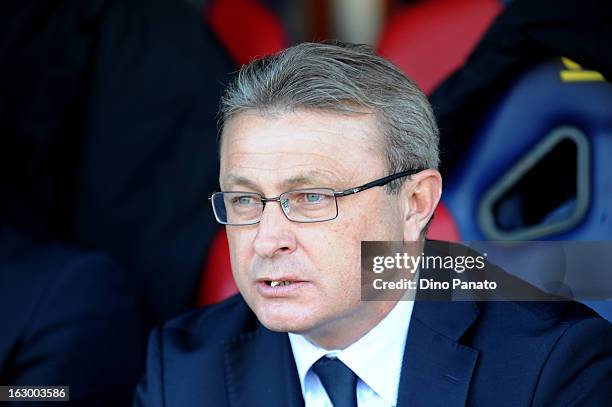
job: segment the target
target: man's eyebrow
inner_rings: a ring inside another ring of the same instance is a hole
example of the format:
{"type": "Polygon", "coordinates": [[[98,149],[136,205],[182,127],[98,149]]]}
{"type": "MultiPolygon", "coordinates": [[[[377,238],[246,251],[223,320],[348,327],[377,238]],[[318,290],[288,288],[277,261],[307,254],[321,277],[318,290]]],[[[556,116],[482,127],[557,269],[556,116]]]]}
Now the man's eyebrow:
{"type": "Polygon", "coordinates": [[[237,185],[244,186],[249,189],[255,190],[259,190],[259,186],[248,178],[238,175],[232,174],[228,174],[226,177],[225,184],[230,185],[231,188],[237,185]]]}
{"type": "Polygon", "coordinates": [[[286,188],[292,188],[304,186],[315,187],[334,187],[340,180],[338,176],[325,171],[313,170],[304,173],[295,175],[283,181],[280,185],[286,188]]]}
{"type": "MultiPolygon", "coordinates": [[[[278,187],[284,190],[300,187],[333,187],[341,180],[336,176],[332,176],[332,174],[324,171],[316,170],[312,170],[304,173],[294,175],[282,181],[278,185],[278,187]]],[[[225,183],[231,187],[238,186],[242,186],[256,191],[260,191],[262,187],[255,182],[243,176],[234,174],[227,174],[225,183]]]]}

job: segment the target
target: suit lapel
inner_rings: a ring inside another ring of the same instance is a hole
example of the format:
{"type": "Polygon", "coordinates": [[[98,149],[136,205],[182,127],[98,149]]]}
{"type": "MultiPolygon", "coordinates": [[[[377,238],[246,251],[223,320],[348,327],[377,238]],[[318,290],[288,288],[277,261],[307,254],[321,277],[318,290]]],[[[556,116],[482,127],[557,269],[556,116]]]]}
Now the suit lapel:
{"type": "Polygon", "coordinates": [[[475,302],[422,302],[416,301],[412,315],[404,355],[398,395],[398,407],[411,406],[443,406],[448,407],[466,405],[470,383],[478,355],[476,350],[457,342],[475,320],[479,312],[475,302]]]}
{"type": "MultiPolygon", "coordinates": [[[[469,301],[459,302],[417,301],[414,307],[404,354],[398,394],[398,407],[433,406],[462,406],[466,404],[470,383],[478,355],[478,351],[457,342],[478,317],[478,309],[475,303],[469,301]]],[[[304,407],[298,375],[287,334],[272,332],[258,324],[258,329],[239,336],[225,344],[224,365],[230,407],[250,406],[257,407],[304,407]]]]}
{"type": "Polygon", "coordinates": [[[236,407],[248,406],[259,407],[300,407],[304,406],[297,370],[287,334],[270,331],[258,323],[258,329],[235,338],[225,344],[224,354],[225,362],[224,369],[228,386],[228,398],[231,406],[236,407]]]}

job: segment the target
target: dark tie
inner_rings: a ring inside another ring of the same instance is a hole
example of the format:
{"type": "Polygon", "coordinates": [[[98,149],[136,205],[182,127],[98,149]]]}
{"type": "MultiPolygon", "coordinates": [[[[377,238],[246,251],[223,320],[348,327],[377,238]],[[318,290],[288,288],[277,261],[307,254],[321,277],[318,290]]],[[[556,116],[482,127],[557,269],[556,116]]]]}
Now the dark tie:
{"type": "Polygon", "coordinates": [[[334,407],[357,407],[356,387],[357,377],[354,372],[338,359],[331,359],[324,356],[317,361],[311,368],[318,376],[330,399],[334,407]]]}

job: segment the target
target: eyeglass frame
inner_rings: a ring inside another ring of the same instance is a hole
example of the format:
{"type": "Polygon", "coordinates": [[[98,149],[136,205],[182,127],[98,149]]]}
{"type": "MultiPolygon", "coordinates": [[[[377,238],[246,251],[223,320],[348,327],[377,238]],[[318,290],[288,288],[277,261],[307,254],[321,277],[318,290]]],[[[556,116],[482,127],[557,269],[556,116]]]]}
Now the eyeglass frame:
{"type": "Polygon", "coordinates": [[[208,199],[211,203],[214,215],[218,223],[227,226],[247,226],[260,223],[267,202],[278,202],[284,215],[289,221],[299,223],[317,223],[329,221],[336,219],[339,215],[337,198],[355,194],[375,187],[384,186],[393,181],[400,178],[414,175],[425,170],[425,168],[418,168],[404,171],[389,175],[367,183],[360,186],[347,189],[340,191],[336,191],[332,188],[318,187],[298,189],[286,191],[280,194],[278,197],[268,198],[257,192],[235,191],[221,191],[213,193],[208,199]],[[309,221],[299,221],[291,219],[283,207],[280,197],[287,193],[312,190],[323,189],[332,191],[335,199],[336,213],[334,217],[328,219],[309,221]],[[240,224],[225,223],[220,221],[215,209],[215,205],[213,200],[216,195],[227,193],[240,193],[242,192],[257,195],[261,198],[262,207],[261,214],[257,222],[240,224]]]}

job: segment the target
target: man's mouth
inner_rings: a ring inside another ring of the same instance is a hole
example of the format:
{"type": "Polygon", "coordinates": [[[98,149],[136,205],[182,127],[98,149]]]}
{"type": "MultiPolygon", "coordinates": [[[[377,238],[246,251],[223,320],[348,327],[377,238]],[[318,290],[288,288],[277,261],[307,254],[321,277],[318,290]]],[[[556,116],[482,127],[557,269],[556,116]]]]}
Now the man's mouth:
{"type": "Polygon", "coordinates": [[[263,296],[272,298],[275,297],[284,297],[294,295],[304,288],[308,283],[295,277],[287,277],[279,279],[274,279],[264,278],[257,280],[257,286],[259,291],[263,296]]]}
{"type": "Polygon", "coordinates": [[[272,287],[281,286],[285,286],[293,284],[293,281],[283,280],[269,280],[271,281],[266,281],[266,284],[272,287]]]}

